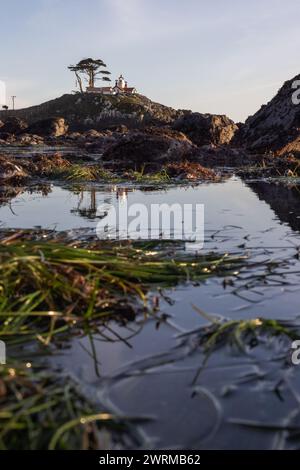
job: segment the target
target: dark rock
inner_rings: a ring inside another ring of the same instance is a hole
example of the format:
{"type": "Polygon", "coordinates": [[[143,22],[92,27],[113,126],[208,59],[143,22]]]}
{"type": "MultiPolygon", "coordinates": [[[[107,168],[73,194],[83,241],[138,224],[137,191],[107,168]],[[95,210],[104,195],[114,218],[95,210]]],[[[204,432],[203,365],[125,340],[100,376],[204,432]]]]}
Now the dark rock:
{"type": "Polygon", "coordinates": [[[30,134],[26,133],[19,136],[18,137],[16,142],[21,145],[36,145],[43,144],[44,140],[43,137],[39,136],[35,134],[30,134]]]}
{"type": "Polygon", "coordinates": [[[15,117],[13,117],[5,121],[3,126],[1,126],[1,133],[18,134],[22,132],[26,129],[28,128],[28,126],[27,122],[22,119],[15,117]]]}
{"type": "Polygon", "coordinates": [[[174,122],[173,129],[180,131],[187,135],[193,143],[199,146],[214,144],[218,145],[229,144],[238,128],[234,122],[224,115],[216,115],[196,113],[187,113],[174,122]]]}
{"type": "Polygon", "coordinates": [[[95,139],[85,141],[83,145],[86,150],[89,151],[94,152],[103,153],[106,151],[118,142],[119,142],[122,136],[120,135],[104,135],[95,139]]]}
{"type": "Polygon", "coordinates": [[[196,161],[202,165],[209,168],[222,167],[239,167],[244,165],[248,165],[254,163],[255,157],[245,150],[238,148],[233,148],[230,146],[221,146],[209,145],[198,148],[190,155],[189,159],[192,161],[196,161]]]}
{"type": "Polygon", "coordinates": [[[94,129],[90,129],[90,130],[84,132],[84,134],[83,134],[86,139],[93,139],[97,138],[102,137],[103,134],[100,132],[94,129]]]}
{"type": "Polygon", "coordinates": [[[119,125],[113,125],[108,127],[107,130],[112,131],[110,132],[115,132],[125,134],[129,131],[128,127],[126,125],[122,125],[123,124],[119,125]]]}
{"type": "Polygon", "coordinates": [[[57,137],[64,136],[68,131],[68,126],[66,123],[64,118],[60,117],[56,117],[38,121],[28,127],[27,131],[28,133],[46,137],[57,137]]]}
{"type": "MultiPolygon", "coordinates": [[[[7,143],[11,143],[15,142],[16,138],[15,138],[14,134],[13,134],[6,132],[0,132],[0,139],[6,142],[7,143]]],[[[2,128],[1,129],[2,131],[2,128]]]]}
{"type": "Polygon", "coordinates": [[[169,127],[159,127],[149,126],[151,127],[146,127],[143,131],[143,133],[150,136],[150,135],[155,136],[160,136],[178,140],[179,141],[183,141],[187,142],[187,141],[192,144],[192,143],[185,134],[179,131],[173,129],[169,127]]]}
{"type": "Polygon", "coordinates": [[[281,154],[288,153],[295,153],[299,155],[300,146],[299,142],[300,138],[300,106],[293,103],[293,96],[295,89],[291,87],[295,81],[300,79],[300,74],[285,83],[277,94],[267,105],[263,105],[257,113],[247,119],[244,126],[237,134],[235,139],[239,145],[241,145],[252,151],[261,152],[273,151],[281,154]]]}
{"type": "Polygon", "coordinates": [[[119,139],[116,144],[110,146],[103,154],[103,162],[109,161],[114,168],[121,168],[151,171],[155,168],[160,169],[162,163],[173,161],[178,161],[187,158],[194,146],[188,138],[182,134],[179,136],[171,130],[159,129],[150,128],[144,132],[132,132],[119,139]]]}
{"type": "Polygon", "coordinates": [[[121,126],[117,126],[116,131],[116,132],[124,134],[128,133],[129,131],[128,127],[124,125],[119,125],[121,126]]]}
{"type": "Polygon", "coordinates": [[[65,137],[68,139],[76,141],[77,140],[81,138],[82,137],[83,137],[81,133],[79,132],[70,132],[68,133],[67,133],[65,137]]]}

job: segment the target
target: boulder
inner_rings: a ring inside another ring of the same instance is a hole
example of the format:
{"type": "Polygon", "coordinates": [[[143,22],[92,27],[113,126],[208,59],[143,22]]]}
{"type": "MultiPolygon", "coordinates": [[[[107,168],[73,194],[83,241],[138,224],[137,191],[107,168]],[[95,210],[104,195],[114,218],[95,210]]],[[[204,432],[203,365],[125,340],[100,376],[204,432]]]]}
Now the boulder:
{"type": "Polygon", "coordinates": [[[66,136],[68,139],[73,140],[79,140],[77,139],[81,138],[82,134],[79,132],[68,132],[66,136]]]}
{"type": "Polygon", "coordinates": [[[35,134],[30,134],[26,133],[21,135],[17,137],[17,143],[21,145],[36,145],[43,144],[43,137],[39,136],[35,134]]]}
{"type": "Polygon", "coordinates": [[[83,134],[86,139],[95,139],[99,137],[102,137],[102,133],[94,129],[90,129],[90,130],[84,132],[83,134]]]}
{"type": "MultiPolygon", "coordinates": [[[[6,142],[7,143],[11,143],[15,142],[16,139],[14,134],[13,134],[6,132],[0,132],[0,140],[2,140],[6,142]]],[[[0,130],[2,131],[2,129],[0,130]]]]}
{"type": "Polygon", "coordinates": [[[86,139],[82,144],[83,147],[88,151],[100,153],[104,153],[106,151],[112,146],[116,144],[116,143],[120,141],[120,135],[104,135],[104,136],[92,139],[86,139]]]}
{"type": "Polygon", "coordinates": [[[105,131],[109,131],[113,133],[113,132],[120,133],[124,134],[128,132],[129,130],[127,126],[123,124],[118,124],[120,125],[114,125],[106,126],[106,127],[105,131]]]}
{"type": "Polygon", "coordinates": [[[187,158],[189,153],[194,149],[193,143],[182,134],[179,136],[171,130],[159,129],[155,130],[151,128],[142,133],[141,131],[131,132],[122,136],[115,144],[110,146],[103,154],[103,162],[110,162],[111,166],[118,169],[131,169],[149,171],[156,169],[160,169],[162,164],[171,161],[178,161],[187,158]]]}
{"type": "Polygon", "coordinates": [[[38,121],[29,126],[26,133],[32,134],[36,134],[40,136],[47,137],[57,137],[64,136],[68,131],[68,126],[64,118],[60,117],[54,117],[56,118],[51,118],[38,121]]]}
{"type": "Polygon", "coordinates": [[[255,161],[255,155],[251,154],[244,149],[238,148],[234,148],[228,145],[216,146],[212,144],[208,146],[203,146],[196,149],[190,157],[190,161],[191,160],[195,161],[206,167],[212,168],[231,167],[238,167],[246,165],[249,165],[255,161]]]}
{"type": "Polygon", "coordinates": [[[15,117],[11,117],[13,118],[10,118],[5,121],[3,126],[1,126],[1,133],[18,134],[22,132],[28,128],[28,126],[27,122],[20,118],[15,117]]]}
{"type": "Polygon", "coordinates": [[[143,133],[150,136],[159,136],[178,140],[179,141],[183,141],[192,144],[191,140],[183,133],[174,129],[170,127],[161,127],[149,126],[149,127],[144,128],[143,133]]]}
{"type": "Polygon", "coordinates": [[[188,136],[195,145],[200,146],[211,144],[220,145],[229,144],[238,128],[234,122],[225,115],[218,115],[195,113],[186,113],[174,122],[173,129],[180,131],[188,136]]]}

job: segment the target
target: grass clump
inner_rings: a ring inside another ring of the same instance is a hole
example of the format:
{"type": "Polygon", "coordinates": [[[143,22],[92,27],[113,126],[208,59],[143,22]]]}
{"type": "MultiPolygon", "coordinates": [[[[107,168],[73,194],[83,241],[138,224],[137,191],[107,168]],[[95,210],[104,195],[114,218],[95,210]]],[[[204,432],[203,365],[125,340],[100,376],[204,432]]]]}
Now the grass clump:
{"type": "Polygon", "coordinates": [[[275,340],[276,342],[275,350],[278,350],[278,345],[281,344],[281,349],[286,355],[286,360],[291,349],[291,342],[300,338],[299,330],[299,326],[288,321],[262,318],[258,317],[244,320],[239,319],[235,320],[228,320],[221,317],[217,318],[206,313],[194,306],[194,309],[210,322],[210,325],[202,329],[199,336],[199,345],[203,348],[204,356],[203,362],[197,372],[193,380],[194,385],[203,371],[213,353],[222,348],[230,348],[231,352],[249,355],[252,349],[263,345],[267,345],[269,349],[275,340]]]}
{"type": "Polygon", "coordinates": [[[112,181],[113,177],[112,173],[99,165],[87,165],[73,164],[65,168],[59,169],[55,169],[47,176],[74,182],[80,182],[101,181],[112,181]]]}
{"type": "Polygon", "coordinates": [[[238,320],[214,321],[213,324],[203,336],[201,342],[203,344],[206,351],[211,351],[217,348],[225,345],[229,345],[243,352],[246,352],[248,348],[251,348],[259,344],[259,340],[262,338],[278,336],[282,335],[293,340],[299,338],[298,332],[279,320],[259,318],[253,318],[255,319],[238,320]]]}
{"type": "Polygon", "coordinates": [[[136,170],[132,170],[128,171],[123,174],[123,178],[128,179],[137,183],[149,183],[153,184],[158,183],[168,183],[172,180],[168,174],[167,170],[164,168],[157,172],[149,173],[145,173],[145,167],[143,167],[140,171],[136,170]]]}
{"type": "Polygon", "coordinates": [[[83,247],[74,244],[66,245],[53,241],[18,240],[9,238],[0,244],[0,316],[2,323],[0,330],[0,337],[4,340],[15,344],[30,339],[37,339],[48,344],[57,333],[62,333],[76,326],[83,327],[85,323],[91,325],[112,317],[126,320],[142,309],[147,308],[147,292],[154,287],[167,287],[189,280],[205,280],[213,275],[226,276],[234,273],[243,260],[239,258],[215,254],[193,256],[182,253],[174,259],[173,252],[161,245],[153,249],[153,244],[127,242],[116,245],[110,242],[102,242],[95,246],[83,247]]]}
{"type": "Polygon", "coordinates": [[[105,446],[104,438],[112,439],[114,434],[121,434],[126,427],[116,416],[106,413],[102,410],[95,412],[95,406],[89,403],[87,399],[82,397],[75,383],[62,377],[57,376],[40,368],[34,368],[28,363],[23,366],[0,366],[0,449],[28,450],[55,449],[63,450],[76,449],[98,449],[105,446]],[[106,430],[105,435],[102,430],[106,430]]]}

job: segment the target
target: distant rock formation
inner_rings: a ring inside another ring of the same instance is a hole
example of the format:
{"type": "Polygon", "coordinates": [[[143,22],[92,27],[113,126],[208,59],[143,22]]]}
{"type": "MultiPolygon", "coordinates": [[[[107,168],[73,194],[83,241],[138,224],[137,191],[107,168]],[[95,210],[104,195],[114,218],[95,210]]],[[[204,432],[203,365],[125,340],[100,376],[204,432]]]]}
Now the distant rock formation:
{"type": "Polygon", "coordinates": [[[194,168],[189,177],[200,172],[199,165],[210,167],[221,165],[236,164],[247,159],[242,152],[232,149],[231,143],[238,129],[237,125],[225,115],[202,114],[184,110],[177,110],[152,101],[146,97],[138,94],[128,95],[106,95],[94,93],[69,94],[43,104],[20,110],[0,112],[0,118],[3,122],[0,132],[0,145],[6,146],[13,145],[30,146],[43,144],[52,145],[70,145],[101,154],[104,162],[116,170],[128,169],[148,171],[160,170],[163,164],[175,163],[170,170],[177,175],[186,174],[186,161],[193,162],[194,168]]]}
{"type": "Polygon", "coordinates": [[[64,119],[65,118],[51,118],[35,122],[35,123],[29,126],[25,120],[15,117],[6,120],[0,128],[0,144],[8,144],[15,143],[19,145],[34,145],[43,143],[43,138],[45,137],[54,138],[64,136],[68,131],[68,126],[64,119]]]}
{"type": "Polygon", "coordinates": [[[237,125],[225,115],[218,115],[195,113],[187,113],[174,122],[173,128],[182,132],[188,136],[195,145],[200,146],[212,144],[219,145],[229,144],[238,129],[237,125]]]}
{"type": "Polygon", "coordinates": [[[295,81],[300,79],[300,74],[295,77],[284,84],[277,94],[267,105],[263,105],[258,112],[248,118],[236,137],[235,142],[252,151],[259,152],[265,152],[272,151],[280,154],[293,153],[300,154],[300,105],[294,104],[292,98],[295,90],[292,86],[295,81]]]}

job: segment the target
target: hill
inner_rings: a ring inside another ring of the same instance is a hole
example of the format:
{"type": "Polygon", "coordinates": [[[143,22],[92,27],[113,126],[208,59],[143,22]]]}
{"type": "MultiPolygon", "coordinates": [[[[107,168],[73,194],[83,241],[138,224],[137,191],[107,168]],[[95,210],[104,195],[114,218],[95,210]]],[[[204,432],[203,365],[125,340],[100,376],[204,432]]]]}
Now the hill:
{"type": "Polygon", "coordinates": [[[26,120],[30,125],[37,121],[53,117],[64,117],[68,122],[70,126],[70,130],[81,130],[94,128],[99,130],[106,128],[110,125],[125,125],[128,127],[142,127],[146,125],[151,125],[168,124],[172,122],[183,114],[183,112],[154,102],[142,95],[99,95],[85,93],[83,94],[66,94],[56,99],[43,103],[39,105],[13,111],[0,111],[0,119],[4,120],[13,116],[26,120]]]}
{"type": "Polygon", "coordinates": [[[241,144],[251,150],[256,151],[274,151],[280,154],[289,153],[298,153],[300,150],[300,105],[295,104],[292,99],[295,92],[293,85],[296,80],[300,80],[300,75],[296,75],[293,79],[286,81],[272,100],[267,104],[262,106],[259,111],[247,119],[238,137],[241,144]]]}

